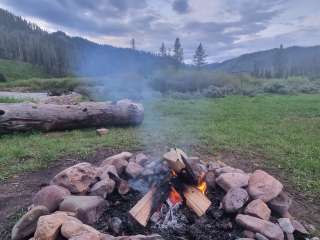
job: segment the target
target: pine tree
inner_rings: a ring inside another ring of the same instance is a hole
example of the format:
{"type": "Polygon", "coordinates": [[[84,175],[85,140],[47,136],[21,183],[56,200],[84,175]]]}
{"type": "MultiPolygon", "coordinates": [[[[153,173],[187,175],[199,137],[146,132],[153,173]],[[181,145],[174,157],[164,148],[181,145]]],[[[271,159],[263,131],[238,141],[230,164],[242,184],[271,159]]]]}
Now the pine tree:
{"type": "Polygon", "coordinates": [[[164,43],[163,42],[160,48],[160,56],[164,57],[167,56],[167,50],[164,43]]]}
{"type": "Polygon", "coordinates": [[[207,64],[206,60],[207,56],[204,49],[202,45],[202,43],[200,43],[195,52],[193,59],[194,65],[199,68],[200,68],[207,64]]]}
{"type": "Polygon", "coordinates": [[[135,39],[133,37],[130,42],[131,47],[133,50],[137,50],[136,49],[135,39]]]}
{"type": "Polygon", "coordinates": [[[179,38],[176,38],[174,45],[173,53],[173,57],[177,62],[177,63],[181,64],[183,63],[184,55],[183,49],[179,38]]]}

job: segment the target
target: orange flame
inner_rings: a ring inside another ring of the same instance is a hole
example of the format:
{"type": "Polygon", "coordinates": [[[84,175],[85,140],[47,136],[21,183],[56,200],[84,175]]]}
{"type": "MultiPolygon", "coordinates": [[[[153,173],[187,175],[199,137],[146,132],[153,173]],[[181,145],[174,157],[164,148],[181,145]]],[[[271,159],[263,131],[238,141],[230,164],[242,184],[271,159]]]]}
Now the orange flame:
{"type": "Polygon", "coordinates": [[[171,187],[171,190],[169,194],[169,199],[172,204],[175,205],[183,201],[182,198],[179,193],[178,193],[174,187],[171,187]]]}
{"type": "Polygon", "coordinates": [[[203,194],[205,194],[207,189],[207,185],[205,179],[205,173],[203,173],[200,178],[199,183],[197,187],[203,194]]]}

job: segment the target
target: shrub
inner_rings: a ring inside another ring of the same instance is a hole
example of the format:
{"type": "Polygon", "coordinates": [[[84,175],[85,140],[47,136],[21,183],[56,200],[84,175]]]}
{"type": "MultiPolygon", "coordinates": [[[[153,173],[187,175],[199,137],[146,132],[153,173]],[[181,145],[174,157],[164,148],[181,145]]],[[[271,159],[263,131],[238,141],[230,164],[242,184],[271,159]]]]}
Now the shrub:
{"type": "Polygon", "coordinates": [[[0,82],[6,82],[7,80],[7,79],[4,74],[0,73],[0,82]]]}

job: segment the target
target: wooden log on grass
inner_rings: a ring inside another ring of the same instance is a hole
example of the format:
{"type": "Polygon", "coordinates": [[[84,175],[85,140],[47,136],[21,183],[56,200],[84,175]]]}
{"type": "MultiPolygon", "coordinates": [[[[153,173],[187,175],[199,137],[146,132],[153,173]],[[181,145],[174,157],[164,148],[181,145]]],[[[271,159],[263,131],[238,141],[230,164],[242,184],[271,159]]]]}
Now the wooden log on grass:
{"type": "Polygon", "coordinates": [[[51,131],[77,129],[95,127],[93,128],[115,126],[132,126],[141,124],[144,117],[144,110],[142,105],[128,100],[122,100],[114,103],[110,102],[85,102],[75,105],[65,105],[43,104],[29,103],[7,104],[0,104],[0,133],[22,132],[33,131],[33,130],[46,132],[51,131]]]}

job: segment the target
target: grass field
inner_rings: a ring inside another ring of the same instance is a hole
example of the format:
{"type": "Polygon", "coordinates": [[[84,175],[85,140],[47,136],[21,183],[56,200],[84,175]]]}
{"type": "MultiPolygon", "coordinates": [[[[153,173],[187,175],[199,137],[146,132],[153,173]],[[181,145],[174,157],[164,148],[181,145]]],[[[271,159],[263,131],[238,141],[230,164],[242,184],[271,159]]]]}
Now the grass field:
{"type": "Polygon", "coordinates": [[[46,73],[38,67],[35,66],[27,63],[15,61],[0,59],[0,73],[4,74],[8,80],[8,81],[12,81],[20,79],[40,78],[44,78],[48,77],[46,73]]]}
{"type": "Polygon", "coordinates": [[[146,113],[145,122],[139,128],[112,128],[109,135],[102,137],[97,137],[94,130],[79,130],[61,133],[40,134],[42,133],[9,135],[0,137],[0,178],[4,180],[14,174],[46,167],[61,156],[72,153],[83,157],[98,147],[107,146],[122,149],[160,149],[170,146],[201,145],[211,152],[223,150],[236,150],[242,153],[258,153],[265,156],[264,164],[282,169],[296,187],[315,198],[320,194],[320,95],[280,96],[274,95],[250,97],[234,96],[216,100],[208,99],[186,100],[163,99],[145,103],[146,113]]]}

